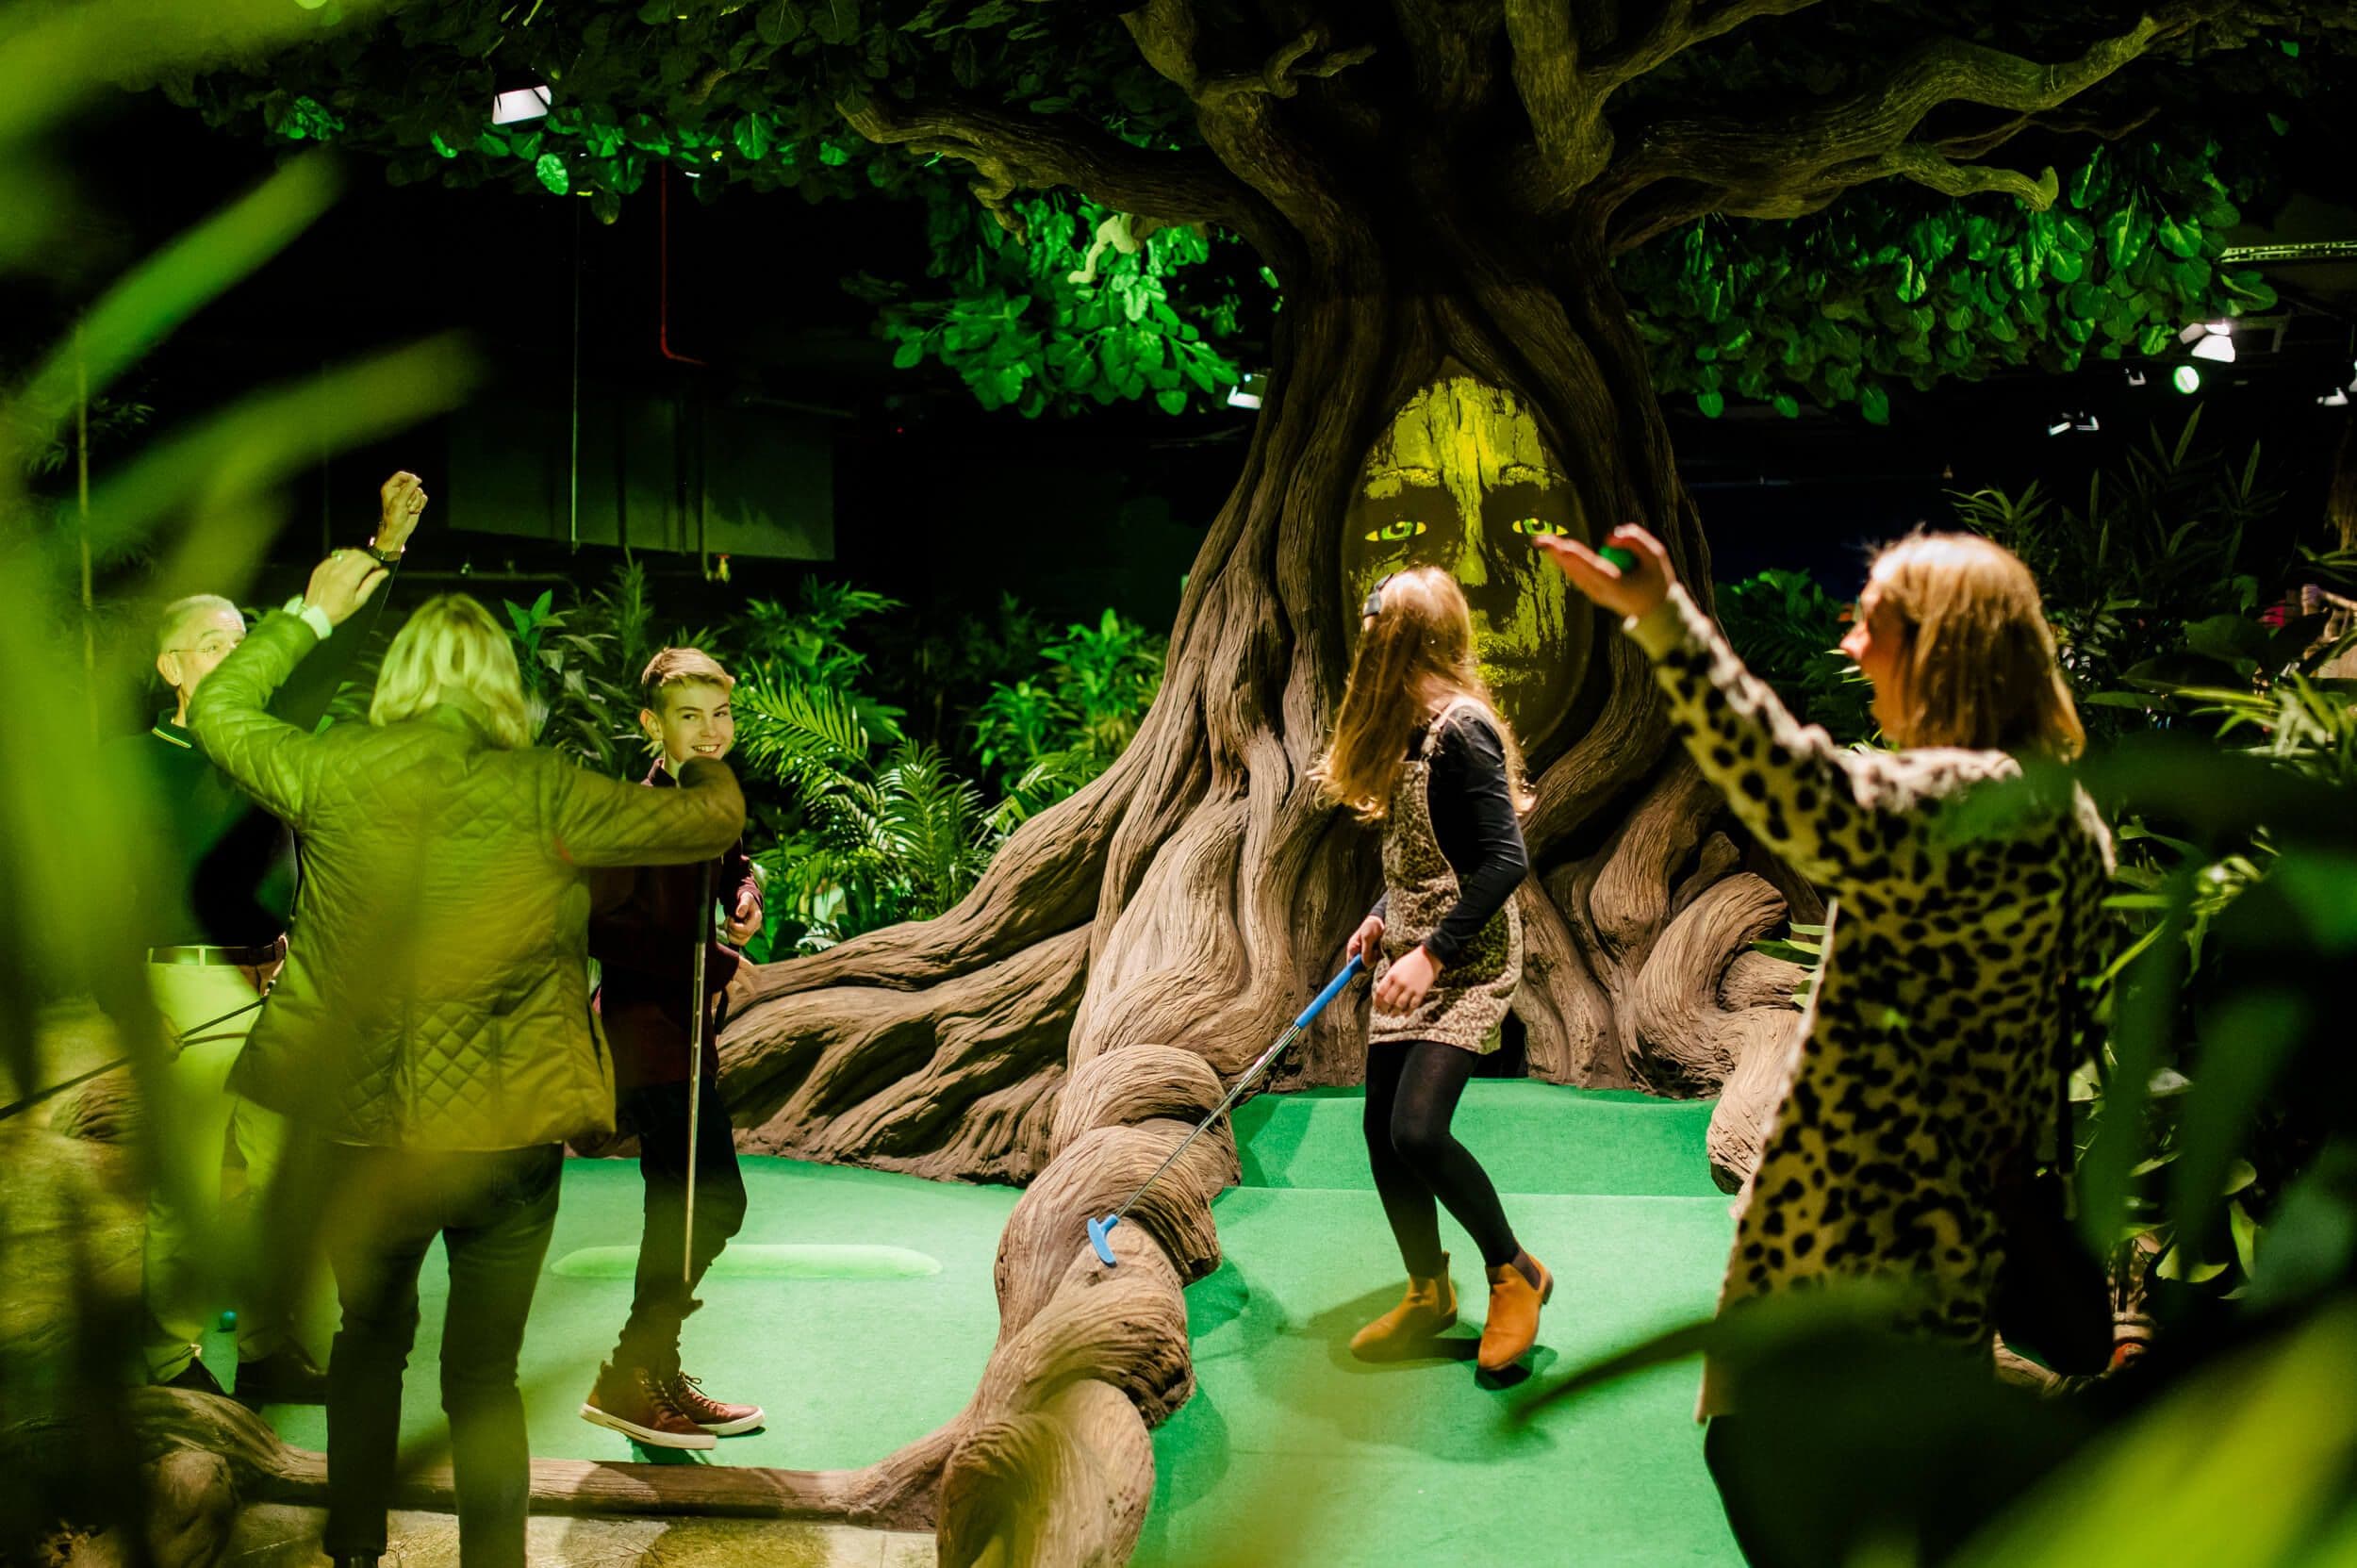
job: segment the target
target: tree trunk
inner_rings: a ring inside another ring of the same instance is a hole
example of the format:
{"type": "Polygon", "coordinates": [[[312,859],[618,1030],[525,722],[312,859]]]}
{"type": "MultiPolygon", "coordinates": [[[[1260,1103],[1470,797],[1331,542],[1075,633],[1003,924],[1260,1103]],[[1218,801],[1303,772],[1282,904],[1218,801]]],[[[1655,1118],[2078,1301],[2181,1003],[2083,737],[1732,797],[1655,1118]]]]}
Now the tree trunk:
{"type": "MultiPolygon", "coordinates": [[[[1384,256],[1420,258],[1422,271],[1376,274],[1370,251],[1289,279],[1278,360],[1239,484],[1203,545],[1175,627],[1162,691],[1129,751],[1091,788],[1020,830],[967,900],[937,920],[883,931],[747,976],[722,1046],[723,1082],[749,1147],[949,1178],[1034,1179],[999,1249],[1000,1339],[974,1404],[937,1437],[942,1560],[1088,1564],[1126,1560],[1151,1493],[1152,1453],[1144,1432],[1193,1389],[1179,1286],[1218,1263],[1209,1199],[1234,1175],[1232,1133],[1220,1128],[1113,1236],[1124,1265],[1108,1271],[1089,1254],[1083,1225],[1120,1202],[1339,964],[1343,943],[1378,891],[1376,834],[1322,802],[1306,780],[1343,686],[1356,606],[1343,574],[1343,522],[1371,445],[1444,369],[1515,394],[1573,481],[1579,519],[1648,518],[1666,535],[1689,582],[1708,582],[1699,532],[1600,252],[1547,264],[1462,214],[1384,236],[1384,256]]],[[[1642,657],[1613,626],[1588,619],[1583,646],[1559,651],[1585,672],[1560,717],[1531,739],[1526,978],[1516,1001],[1529,1072],[1560,1082],[1709,1095],[1749,1051],[1791,1031],[1790,1006],[1745,959],[1749,943],[1785,916],[1785,900],[1712,825],[1721,806],[1668,736],[1642,657]]],[[[1316,1022],[1279,1081],[1343,1084],[1362,1073],[1363,987],[1316,1022]]]]}
{"type": "MultiPolygon", "coordinates": [[[[1487,198],[1499,150],[1454,143],[1496,82],[1486,54],[1450,48],[1444,30],[1410,41],[1417,76],[1382,87],[1419,97],[1430,122],[1382,140],[1369,100],[1295,94],[1298,75],[1328,75],[1364,55],[1327,56],[1315,27],[1252,73],[1207,76],[1186,0],[1151,0],[1124,19],[1149,61],[1194,97],[1210,151],[1250,190],[1239,219],[1285,287],[1273,371],[1242,473],[1198,553],[1175,626],[1162,692],[1128,751],[1090,788],[1020,830],[966,900],[945,916],[747,974],[722,1044],[723,1085],[751,1147],[950,1178],[1031,1180],[998,1252],[1001,1334],[973,1405],[939,1435],[941,1560],[1078,1564],[1124,1560],[1151,1492],[1150,1426],[1192,1391],[1181,1286],[1218,1263],[1210,1200],[1235,1172],[1231,1130],[1215,1129],[1113,1233],[1117,1269],[1092,1256],[1083,1227],[1122,1201],[1333,969],[1379,883],[1376,834],[1323,801],[1308,781],[1342,696],[1365,572],[1420,558],[1373,559],[1367,542],[1424,536],[1419,521],[1369,529],[1365,507],[1410,484],[1406,445],[1492,421],[1515,456],[1470,489],[1448,481],[1459,538],[1481,537],[1452,569],[1468,586],[1528,568],[1528,540],[1493,537],[1488,500],[1535,471],[1546,509],[1516,521],[1594,538],[1619,520],[1643,520],[1667,541],[1684,579],[1706,594],[1708,558],[1648,380],[1644,350],[1609,279],[1604,209],[1541,225],[1502,217],[1487,198]]],[[[1514,1004],[1529,1072],[1560,1082],[1706,1095],[1794,1016],[1756,966],[1734,967],[1787,906],[1716,821],[1722,807],[1672,742],[1643,656],[1612,624],[1559,599],[1516,624],[1550,629],[1548,702],[1518,712],[1531,786],[1525,982],[1514,1004]]],[[[1343,1084],[1361,1076],[1364,988],[1322,1015],[1277,1081],[1343,1084]]],[[[860,128],[927,145],[878,111],[860,128]]]]}
{"type": "MultiPolygon", "coordinates": [[[[1343,603],[1341,535],[1364,457],[1394,414],[1452,365],[1527,405],[1574,485],[1582,519],[1650,518],[1669,539],[1689,582],[1707,582],[1706,557],[1642,371],[1641,353],[1597,255],[1548,261],[1464,216],[1418,221],[1382,238],[1386,257],[1422,266],[1381,276],[1363,254],[1348,274],[1289,280],[1278,363],[1238,487],[1204,542],[1174,633],[1162,692],[1130,748],[1101,780],[1020,830],[967,900],[936,920],[882,931],[747,975],[722,1044],[724,1085],[749,1148],[948,1178],[1029,1180],[1041,1166],[1060,1081],[1095,1056],[1140,1044],[1178,1046],[1232,1076],[1339,964],[1342,943],[1379,890],[1374,834],[1320,801],[1305,781],[1343,687],[1356,605],[1343,603]]],[[[1531,1072],[1557,1082],[1711,1094],[1755,1026],[1718,999],[1726,966],[1784,913],[1767,883],[1739,873],[1709,789],[1671,747],[1641,657],[1614,626],[1591,618],[1575,658],[1586,678],[1527,759],[1538,801],[1525,823],[1535,871],[1523,895],[1531,957],[1517,1005],[1531,1072]]],[[[1279,1082],[1342,1084],[1359,1077],[1365,1001],[1360,992],[1321,1017],[1279,1082]]]]}

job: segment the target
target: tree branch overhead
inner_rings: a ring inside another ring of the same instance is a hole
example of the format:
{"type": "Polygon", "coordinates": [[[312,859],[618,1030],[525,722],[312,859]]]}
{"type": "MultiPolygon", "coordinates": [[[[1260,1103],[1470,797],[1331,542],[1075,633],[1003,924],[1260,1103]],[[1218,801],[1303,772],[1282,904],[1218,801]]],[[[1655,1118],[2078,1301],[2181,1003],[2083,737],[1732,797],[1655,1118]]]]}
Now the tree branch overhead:
{"type": "Polygon", "coordinates": [[[1619,249],[1685,219],[1709,212],[1786,219],[1819,209],[1848,188],[1877,179],[1901,176],[1952,195],[1999,190],[2044,207],[2053,200],[2052,171],[2039,176],[1960,161],[1994,149],[2011,134],[2103,80],[2200,18],[2192,8],[2177,8],[2099,41],[2073,59],[2047,64],[1951,36],[1925,41],[1868,87],[1775,124],[1734,116],[1662,118],[1628,137],[1596,186],[1607,210],[1615,211],[1614,242],[1619,249]],[[1949,102],[2009,110],[2019,118],[1996,132],[1938,141],[1917,137],[1927,115],[1949,102]],[[1666,182],[1675,190],[1619,213],[1634,197],[1666,182]]]}
{"type": "Polygon", "coordinates": [[[973,191],[1005,226],[1019,231],[1011,202],[1017,190],[1068,187],[1118,210],[1177,223],[1211,222],[1249,235],[1256,226],[1253,194],[1207,152],[1156,152],[1133,146],[1089,124],[998,109],[981,104],[942,98],[899,102],[877,94],[857,107],[838,105],[847,122],[869,140],[968,162],[976,171],[973,191]]]}

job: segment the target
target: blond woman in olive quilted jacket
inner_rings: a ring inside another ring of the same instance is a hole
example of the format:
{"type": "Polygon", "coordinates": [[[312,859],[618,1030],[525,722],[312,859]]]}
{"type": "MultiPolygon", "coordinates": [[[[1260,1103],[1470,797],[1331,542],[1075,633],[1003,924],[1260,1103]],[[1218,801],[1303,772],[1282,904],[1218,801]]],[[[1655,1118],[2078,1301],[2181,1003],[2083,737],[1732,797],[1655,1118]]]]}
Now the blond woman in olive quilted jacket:
{"type": "Polygon", "coordinates": [[[480,603],[449,594],[424,603],[387,650],[367,723],[311,734],[271,717],[265,704],[305,654],[381,585],[385,572],[369,553],[340,552],[320,567],[298,612],[272,614],[203,682],[188,715],[201,745],[223,772],[294,828],[303,856],[285,966],[230,1080],[233,1089],[289,1116],[312,1191],[287,1197],[272,1223],[282,1252],[315,1236],[334,1268],[341,1312],[328,1384],[328,1506],[321,1543],[338,1563],[376,1565],[385,1552],[398,1470],[403,1380],[419,1322],[419,1270],[437,1237],[448,1260],[449,1291],[439,1378],[450,1428],[462,1561],[470,1568],[524,1568],[529,1442],[516,1367],[560,1200],[564,1140],[614,1123],[613,1066],[590,1029],[585,958],[588,867],[696,863],[716,857],[740,835],[744,801],[719,763],[690,763],[672,790],[652,790],[590,775],[553,753],[533,750],[513,645],[480,603]]]}
{"type": "MultiPolygon", "coordinates": [[[[404,711],[387,710],[396,653],[388,657],[371,721],[310,734],[272,717],[265,704],[318,640],[312,620],[286,612],[268,615],[197,692],[189,719],[209,757],[240,786],[294,828],[303,852],[286,966],[233,1076],[232,1087],[333,1142],[432,1150],[493,1150],[560,1142],[614,1126],[613,1064],[592,1032],[586,985],[587,868],[701,863],[721,854],[741,834],[745,808],[732,773],[718,763],[691,763],[675,790],[652,790],[591,774],[553,752],[530,748],[512,664],[503,682],[470,670],[419,667],[404,711]]],[[[490,621],[474,602],[448,595],[420,608],[419,621],[464,607],[490,621]]]]}

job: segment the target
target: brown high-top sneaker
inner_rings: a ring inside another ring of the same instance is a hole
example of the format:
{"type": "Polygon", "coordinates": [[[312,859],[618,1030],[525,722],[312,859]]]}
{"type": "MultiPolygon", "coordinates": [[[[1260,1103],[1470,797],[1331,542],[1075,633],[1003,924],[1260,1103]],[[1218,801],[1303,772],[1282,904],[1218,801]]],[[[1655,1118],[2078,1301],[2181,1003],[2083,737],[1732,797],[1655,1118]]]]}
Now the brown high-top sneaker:
{"type": "Polygon", "coordinates": [[[1349,1345],[1352,1355],[1363,1361],[1377,1362],[1409,1355],[1457,1320],[1456,1294],[1447,1268],[1447,1256],[1443,1253],[1440,1272],[1432,1279],[1410,1277],[1401,1303],[1355,1333],[1349,1345]]]}
{"type": "Polygon", "coordinates": [[[682,1372],[670,1379],[666,1387],[672,1405],[703,1430],[717,1436],[736,1435],[762,1427],[766,1412],[757,1405],[736,1404],[717,1400],[703,1393],[700,1380],[682,1372]]]}
{"type": "Polygon", "coordinates": [[[619,1431],[645,1445],[683,1449],[710,1449],[717,1445],[715,1436],[699,1426],[673,1399],[669,1379],[658,1378],[644,1368],[626,1368],[602,1364],[598,1380],[579,1411],[585,1421],[619,1431]]]}
{"type": "Polygon", "coordinates": [[[1541,1307],[1551,1296],[1554,1281],[1551,1273],[1525,1251],[1517,1263],[1486,1271],[1492,1292],[1477,1360],[1480,1372],[1494,1374],[1504,1371],[1529,1351],[1535,1343],[1541,1307]],[[1534,1287],[1518,1263],[1526,1259],[1536,1269],[1541,1282],[1534,1287]]]}

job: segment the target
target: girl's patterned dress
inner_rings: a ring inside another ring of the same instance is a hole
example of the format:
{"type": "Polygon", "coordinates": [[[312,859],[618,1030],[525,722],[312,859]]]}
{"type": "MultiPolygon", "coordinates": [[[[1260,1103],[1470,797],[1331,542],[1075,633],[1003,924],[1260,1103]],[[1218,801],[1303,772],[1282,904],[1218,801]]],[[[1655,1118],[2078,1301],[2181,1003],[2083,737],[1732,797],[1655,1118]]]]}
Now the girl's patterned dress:
{"type": "MultiPolygon", "coordinates": [[[[1374,980],[1377,986],[1392,964],[1430,936],[1459,898],[1459,882],[1436,835],[1427,795],[1432,766],[1449,724],[1485,722],[1478,702],[1459,698],[1435,718],[1415,755],[1403,764],[1384,824],[1381,853],[1387,891],[1381,906],[1386,923],[1374,980]]],[[[1520,908],[1511,897],[1442,969],[1431,989],[1412,1010],[1395,1015],[1376,1008],[1370,1018],[1369,1044],[1436,1040],[1479,1054],[1495,1048],[1497,1031],[1521,979],[1524,949],[1520,908]]]]}

